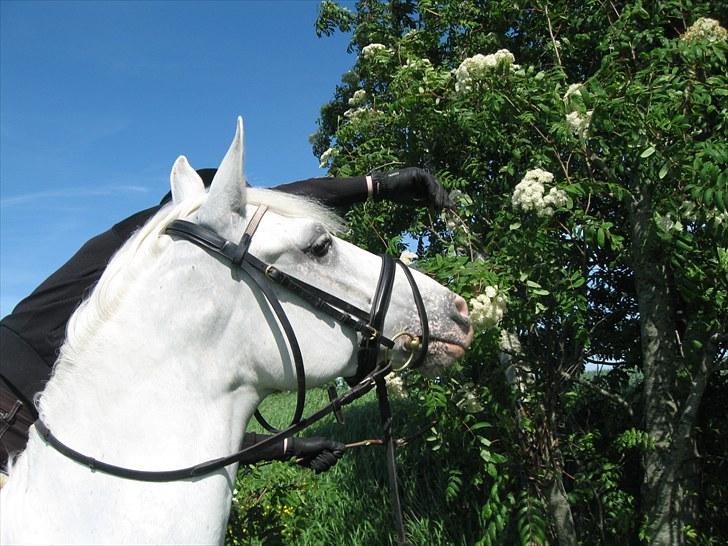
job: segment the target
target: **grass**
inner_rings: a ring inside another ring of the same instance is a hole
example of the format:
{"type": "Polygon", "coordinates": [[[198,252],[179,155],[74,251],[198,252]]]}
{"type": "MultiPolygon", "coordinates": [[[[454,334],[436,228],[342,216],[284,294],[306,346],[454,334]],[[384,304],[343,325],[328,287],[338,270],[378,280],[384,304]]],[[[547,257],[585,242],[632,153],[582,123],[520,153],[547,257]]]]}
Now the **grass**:
{"type": "MultiPolygon", "coordinates": [[[[320,545],[339,544],[373,546],[393,544],[394,525],[392,521],[384,451],[379,445],[349,450],[333,469],[319,475],[290,463],[266,463],[240,468],[226,541],[227,545],[320,545]]],[[[408,537],[411,543],[432,546],[463,543],[460,532],[448,521],[448,507],[444,506],[446,479],[438,470],[436,460],[428,457],[424,440],[419,440],[397,452],[399,476],[408,537]]],[[[331,416],[308,429],[303,435],[329,437],[348,443],[381,436],[376,396],[373,392],[344,409],[346,425],[338,425],[331,416]]],[[[407,436],[421,428],[425,422],[412,402],[408,400],[392,400],[396,436],[407,436]]],[[[295,407],[295,394],[280,394],[268,398],[261,406],[261,413],[275,426],[287,426],[295,407]]],[[[307,393],[306,415],[328,402],[325,389],[313,389],[307,393]]],[[[251,423],[249,431],[263,432],[257,423],[251,423]]]]}

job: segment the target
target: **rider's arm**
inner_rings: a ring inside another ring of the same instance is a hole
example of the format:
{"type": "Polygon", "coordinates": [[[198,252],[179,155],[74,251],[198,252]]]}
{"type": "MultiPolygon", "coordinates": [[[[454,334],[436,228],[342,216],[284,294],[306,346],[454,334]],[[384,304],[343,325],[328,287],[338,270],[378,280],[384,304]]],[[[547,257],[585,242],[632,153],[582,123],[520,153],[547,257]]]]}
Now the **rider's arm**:
{"type": "Polygon", "coordinates": [[[369,195],[366,178],[361,176],[346,178],[313,178],[276,186],[272,189],[287,193],[312,198],[332,208],[347,208],[357,203],[366,201],[369,195]]]}
{"type": "Polygon", "coordinates": [[[370,198],[380,200],[384,199],[399,203],[425,206],[430,205],[438,209],[452,205],[448,194],[434,176],[420,168],[408,167],[397,171],[373,173],[369,176],[360,176],[348,178],[314,178],[277,186],[273,189],[293,194],[311,197],[330,207],[339,208],[348,208],[354,204],[363,202],[370,198]]]}

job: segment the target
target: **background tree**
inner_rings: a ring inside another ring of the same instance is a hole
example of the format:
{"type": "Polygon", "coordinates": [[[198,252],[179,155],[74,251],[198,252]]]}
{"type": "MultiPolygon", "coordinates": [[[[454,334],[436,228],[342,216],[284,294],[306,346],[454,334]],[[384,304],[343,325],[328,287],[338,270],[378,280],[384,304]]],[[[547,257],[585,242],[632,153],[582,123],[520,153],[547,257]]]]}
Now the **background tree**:
{"type": "Polygon", "coordinates": [[[476,521],[464,541],[488,543],[621,543],[643,539],[652,544],[726,541],[726,490],[720,478],[726,418],[707,411],[725,393],[728,310],[728,183],[726,31],[712,17],[728,12],[724,2],[663,1],[659,2],[538,2],[525,5],[498,1],[360,0],[353,12],[330,1],[322,2],[317,32],[352,31],[351,49],[359,57],[322,111],[313,149],[333,174],[344,175],[417,164],[434,171],[456,195],[457,210],[439,216],[371,202],[349,214],[351,238],[375,251],[417,249],[417,265],[471,300],[473,320],[480,333],[462,366],[428,383],[413,376],[404,378],[412,396],[424,398],[430,416],[437,421],[426,448],[443,452],[449,495],[466,499],[476,521]],[[608,374],[585,375],[588,364],[608,366],[608,374]]]}

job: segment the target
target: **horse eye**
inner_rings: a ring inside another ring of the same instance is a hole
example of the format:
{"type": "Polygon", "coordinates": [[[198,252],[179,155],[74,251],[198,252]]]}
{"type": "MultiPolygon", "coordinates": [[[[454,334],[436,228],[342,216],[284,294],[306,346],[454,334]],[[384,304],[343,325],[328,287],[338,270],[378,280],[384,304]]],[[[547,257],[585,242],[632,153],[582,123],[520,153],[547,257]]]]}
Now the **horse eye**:
{"type": "Polygon", "coordinates": [[[331,237],[327,234],[323,234],[317,238],[315,242],[311,244],[307,250],[307,252],[316,257],[320,258],[326,255],[331,247],[332,241],[331,237]]]}

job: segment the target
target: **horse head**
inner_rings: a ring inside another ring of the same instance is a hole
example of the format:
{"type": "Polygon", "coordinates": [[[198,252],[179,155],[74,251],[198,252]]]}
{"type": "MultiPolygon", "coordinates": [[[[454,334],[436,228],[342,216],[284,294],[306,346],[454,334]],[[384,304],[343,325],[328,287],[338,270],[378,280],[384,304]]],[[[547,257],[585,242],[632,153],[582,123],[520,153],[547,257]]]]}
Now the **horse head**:
{"type": "MultiPolygon", "coordinates": [[[[276,192],[246,188],[243,177],[243,130],[240,118],[234,139],[213,180],[206,200],[191,220],[230,241],[239,241],[261,204],[269,208],[254,231],[248,252],[267,264],[359,309],[369,311],[374,304],[382,259],[336,236],[341,224],[330,212],[309,201],[276,192]]],[[[472,339],[466,301],[418,271],[411,272],[426,310],[426,317],[420,317],[411,285],[402,269],[397,267],[382,330],[383,337],[394,341],[394,347],[380,349],[398,365],[412,359],[411,341],[422,336],[423,328],[429,327],[429,342],[422,369],[426,372],[441,370],[462,355],[472,339]]],[[[296,389],[297,374],[276,319],[258,295],[258,309],[247,308],[240,312],[236,311],[235,301],[241,301],[240,291],[255,291],[242,273],[219,259],[217,286],[230,288],[223,304],[216,304],[219,315],[215,322],[223,322],[230,337],[224,343],[239,345],[241,336],[252,335],[257,351],[240,356],[239,368],[254,374],[261,392],[296,389]]],[[[274,289],[293,328],[305,362],[306,387],[315,386],[338,376],[350,377],[356,374],[361,334],[334,319],[289,288],[276,285],[274,289]]],[[[172,169],[171,182],[174,203],[179,205],[204,193],[203,182],[182,156],[172,169]]],[[[193,255],[182,253],[186,267],[211,261],[196,249],[193,255]]]]}

